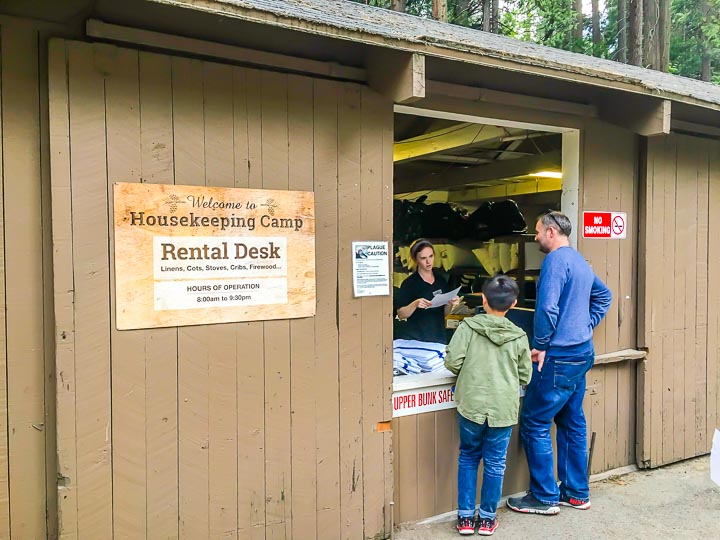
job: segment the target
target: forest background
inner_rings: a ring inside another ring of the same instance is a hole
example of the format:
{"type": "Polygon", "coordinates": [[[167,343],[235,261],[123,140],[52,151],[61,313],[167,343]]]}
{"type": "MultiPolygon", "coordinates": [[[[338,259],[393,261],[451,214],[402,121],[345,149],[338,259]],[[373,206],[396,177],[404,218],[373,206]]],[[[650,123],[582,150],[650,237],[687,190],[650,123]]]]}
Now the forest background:
{"type": "Polygon", "coordinates": [[[522,40],[589,55],[605,58],[720,84],[720,0],[352,0],[365,4],[394,10],[499,34],[522,40]]]}

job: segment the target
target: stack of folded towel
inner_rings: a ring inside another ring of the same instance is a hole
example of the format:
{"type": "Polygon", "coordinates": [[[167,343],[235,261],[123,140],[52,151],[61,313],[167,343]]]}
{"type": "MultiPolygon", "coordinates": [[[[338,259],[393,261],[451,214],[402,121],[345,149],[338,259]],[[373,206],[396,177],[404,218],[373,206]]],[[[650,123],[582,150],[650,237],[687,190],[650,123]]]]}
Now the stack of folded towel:
{"type": "Polygon", "coordinates": [[[416,374],[426,372],[433,372],[444,371],[445,344],[412,340],[398,339],[393,341],[393,366],[395,371],[404,374],[416,374]]]}

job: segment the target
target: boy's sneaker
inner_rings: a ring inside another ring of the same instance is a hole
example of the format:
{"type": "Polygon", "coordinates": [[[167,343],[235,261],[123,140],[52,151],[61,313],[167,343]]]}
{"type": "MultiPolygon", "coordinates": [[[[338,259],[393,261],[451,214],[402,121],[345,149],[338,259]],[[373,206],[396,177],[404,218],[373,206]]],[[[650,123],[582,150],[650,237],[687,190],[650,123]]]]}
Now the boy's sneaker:
{"type": "Polygon", "coordinates": [[[551,505],[545,504],[538,500],[529,491],[524,497],[512,497],[507,499],[507,506],[511,509],[518,512],[547,515],[554,515],[558,514],[560,510],[558,505],[551,505]]]}
{"type": "Polygon", "coordinates": [[[561,505],[583,510],[589,509],[591,506],[591,501],[584,499],[580,499],[569,497],[561,493],[559,503],[561,505]]]}
{"type": "Polygon", "coordinates": [[[498,522],[497,518],[490,519],[488,518],[480,518],[478,522],[478,529],[477,534],[483,536],[489,536],[493,534],[498,526],[498,522]]]}
{"type": "Polygon", "coordinates": [[[475,526],[475,522],[473,517],[458,517],[457,528],[459,534],[464,535],[473,535],[475,531],[474,526],[475,526]]]}

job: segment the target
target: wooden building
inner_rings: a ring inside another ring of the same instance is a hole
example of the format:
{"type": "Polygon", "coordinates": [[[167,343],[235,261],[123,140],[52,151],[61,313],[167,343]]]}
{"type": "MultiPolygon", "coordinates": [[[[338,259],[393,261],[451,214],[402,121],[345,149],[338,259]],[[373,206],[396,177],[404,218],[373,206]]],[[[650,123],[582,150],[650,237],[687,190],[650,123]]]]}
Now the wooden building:
{"type": "MultiPolygon", "coordinates": [[[[719,417],[720,245],[720,89],[712,85],[338,0],[68,0],[63,2],[7,0],[0,4],[0,131],[2,199],[2,309],[0,371],[0,538],[389,538],[391,524],[440,514],[454,509],[457,439],[453,409],[392,418],[392,298],[352,296],[351,241],[392,239],[394,114],[554,131],[562,138],[563,208],[576,222],[584,210],[625,212],[628,222],[626,240],[577,240],[577,247],[611,288],[616,301],[595,335],[597,363],[589,375],[586,407],[591,431],[596,432],[593,473],[633,466],[654,467],[707,453],[719,417]],[[115,330],[112,184],[116,181],[312,191],[315,197],[317,315],[311,318],[123,331],[115,330]]],[[[527,478],[518,441],[513,438],[505,491],[523,490],[527,478]]]]}

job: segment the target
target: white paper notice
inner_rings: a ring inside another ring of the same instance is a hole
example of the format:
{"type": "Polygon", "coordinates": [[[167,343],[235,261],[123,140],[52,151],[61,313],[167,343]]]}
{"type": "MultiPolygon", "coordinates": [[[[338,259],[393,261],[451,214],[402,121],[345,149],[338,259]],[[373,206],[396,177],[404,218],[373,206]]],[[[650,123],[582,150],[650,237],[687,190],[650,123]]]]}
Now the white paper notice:
{"type": "Polygon", "coordinates": [[[716,484],[720,485],[720,429],[716,429],[714,433],[712,448],[711,453],[711,464],[710,468],[711,472],[711,478],[716,484]]]}
{"type": "Polygon", "coordinates": [[[431,308],[443,306],[449,303],[449,301],[456,297],[461,287],[459,287],[454,290],[450,292],[442,294],[439,294],[433,297],[431,301],[431,308]]]}
{"type": "Polygon", "coordinates": [[[352,242],[353,279],[354,297],[368,296],[381,296],[390,294],[388,242],[352,242]]]}

